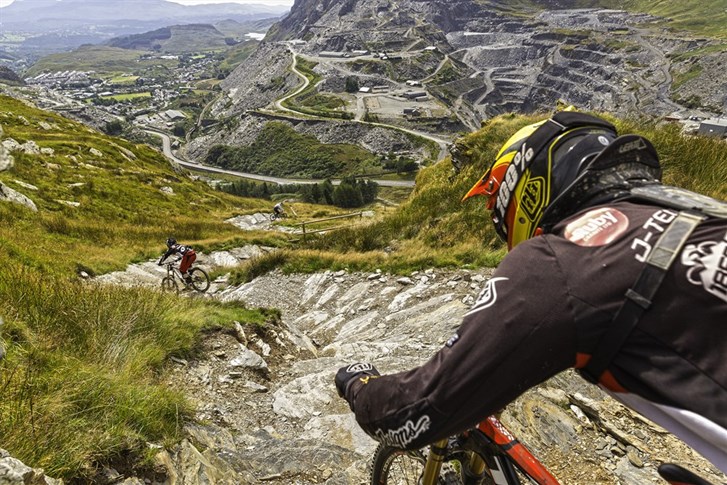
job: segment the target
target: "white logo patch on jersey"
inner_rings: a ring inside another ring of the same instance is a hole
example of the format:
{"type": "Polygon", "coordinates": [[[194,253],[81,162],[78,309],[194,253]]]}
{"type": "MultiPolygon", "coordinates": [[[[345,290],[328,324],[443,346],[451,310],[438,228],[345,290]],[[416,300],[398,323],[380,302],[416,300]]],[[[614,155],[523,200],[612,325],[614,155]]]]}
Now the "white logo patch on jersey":
{"type": "Polygon", "coordinates": [[[727,302],[727,234],[723,241],[718,242],[704,242],[698,245],[691,244],[686,246],[681,255],[681,263],[688,267],[687,276],[688,281],[694,285],[701,286],[709,293],[727,302]]]}
{"type": "Polygon", "coordinates": [[[374,437],[383,444],[404,448],[410,443],[427,431],[430,427],[431,421],[428,415],[422,415],[415,424],[412,420],[407,421],[401,428],[384,431],[380,429],[374,432],[374,437]]]}
{"type": "Polygon", "coordinates": [[[373,369],[373,365],[369,363],[355,363],[357,364],[352,364],[347,367],[346,372],[350,373],[361,372],[371,371],[373,369]]]}
{"type": "Polygon", "coordinates": [[[465,317],[490,307],[496,302],[497,296],[496,288],[495,284],[499,281],[507,280],[510,278],[504,277],[498,277],[496,278],[492,278],[488,281],[478,297],[477,300],[472,308],[465,316],[465,317]]]}
{"type": "Polygon", "coordinates": [[[579,246],[590,247],[602,246],[611,243],[627,230],[629,223],[628,217],[616,209],[612,208],[598,208],[590,211],[571,222],[567,225],[564,234],[565,238],[579,246]]]}

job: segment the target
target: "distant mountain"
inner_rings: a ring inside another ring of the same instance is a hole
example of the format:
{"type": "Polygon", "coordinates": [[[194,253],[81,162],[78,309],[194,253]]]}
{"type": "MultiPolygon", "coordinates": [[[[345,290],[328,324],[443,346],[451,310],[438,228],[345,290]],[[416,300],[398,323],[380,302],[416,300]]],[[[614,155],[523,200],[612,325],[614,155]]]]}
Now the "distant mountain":
{"type": "Polygon", "coordinates": [[[228,3],[186,6],[165,0],[16,0],[11,5],[0,9],[0,22],[5,30],[23,30],[33,32],[46,32],[52,29],[88,26],[93,25],[103,27],[114,25],[118,27],[132,25],[136,23],[155,23],[163,26],[182,23],[210,23],[228,18],[236,20],[248,20],[255,18],[275,17],[283,14],[288,9],[280,6],[228,3]]]}
{"type": "Polygon", "coordinates": [[[224,34],[211,25],[207,24],[189,24],[187,25],[177,25],[163,28],[141,34],[136,34],[112,39],[105,43],[109,46],[127,49],[179,54],[182,53],[224,49],[228,47],[224,34]]]}
{"type": "Polygon", "coordinates": [[[27,59],[25,63],[10,63],[11,67],[21,70],[38,58],[50,54],[71,50],[83,44],[99,44],[115,37],[142,33],[172,25],[195,24],[211,24],[228,21],[244,24],[266,19],[277,19],[286,13],[288,7],[251,4],[226,3],[188,6],[164,0],[16,0],[11,4],[0,9],[0,32],[13,35],[0,40],[0,51],[19,59],[27,59]]]}
{"type": "Polygon", "coordinates": [[[8,68],[0,65],[0,83],[8,84],[10,85],[17,86],[24,85],[24,82],[15,72],[8,68]]]}

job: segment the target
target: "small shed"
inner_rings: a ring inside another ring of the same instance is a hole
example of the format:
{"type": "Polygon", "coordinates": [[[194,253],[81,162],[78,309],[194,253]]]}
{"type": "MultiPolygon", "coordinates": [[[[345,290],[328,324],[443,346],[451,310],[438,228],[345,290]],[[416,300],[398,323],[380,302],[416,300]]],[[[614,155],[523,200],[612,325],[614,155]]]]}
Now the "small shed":
{"type": "Polygon", "coordinates": [[[319,54],[320,57],[337,58],[341,58],[348,57],[347,53],[339,51],[321,51],[319,54]]]}
{"type": "Polygon", "coordinates": [[[724,137],[727,133],[727,119],[710,119],[701,122],[698,130],[698,134],[709,135],[707,136],[724,137]]]}
{"type": "Polygon", "coordinates": [[[409,99],[413,99],[428,95],[427,94],[427,93],[423,91],[408,91],[403,94],[403,96],[409,99]]]}
{"type": "Polygon", "coordinates": [[[165,117],[172,121],[180,120],[186,118],[186,116],[183,112],[176,110],[168,110],[164,112],[165,117]]]}

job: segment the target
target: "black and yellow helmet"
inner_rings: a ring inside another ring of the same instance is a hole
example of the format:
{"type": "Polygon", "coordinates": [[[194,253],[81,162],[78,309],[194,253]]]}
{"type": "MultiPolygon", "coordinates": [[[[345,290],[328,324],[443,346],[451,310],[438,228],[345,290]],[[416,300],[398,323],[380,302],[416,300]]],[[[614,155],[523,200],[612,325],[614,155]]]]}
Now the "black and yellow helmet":
{"type": "Polygon", "coordinates": [[[617,137],[616,128],[606,120],[587,114],[563,110],[551,118],[525,127],[517,132],[503,145],[490,168],[462,199],[482,194],[488,197],[487,208],[491,210],[496,230],[511,249],[521,242],[547,230],[564,217],[577,211],[586,202],[605,194],[612,200],[619,187],[628,189],[628,180],[640,180],[657,181],[660,171],[656,153],[649,141],[635,135],[617,137]],[[618,146],[623,153],[610,149],[618,146]],[[616,167],[625,171],[619,176],[616,167]],[[636,154],[641,148],[645,152],[636,154]]]}

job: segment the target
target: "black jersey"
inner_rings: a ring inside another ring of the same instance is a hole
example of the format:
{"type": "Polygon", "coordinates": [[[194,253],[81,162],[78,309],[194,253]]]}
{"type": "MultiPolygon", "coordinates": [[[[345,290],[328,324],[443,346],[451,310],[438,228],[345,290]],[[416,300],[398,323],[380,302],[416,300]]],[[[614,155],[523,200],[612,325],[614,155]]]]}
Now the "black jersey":
{"type": "Polygon", "coordinates": [[[166,260],[170,256],[174,254],[180,254],[183,256],[189,252],[195,252],[191,246],[187,246],[179,244],[174,244],[164,253],[159,262],[160,264],[166,260]]]}
{"type": "MultiPolygon", "coordinates": [[[[622,201],[586,210],[555,226],[552,233],[527,240],[514,248],[503,260],[454,335],[426,364],[409,371],[368,380],[355,380],[346,394],[364,431],[380,441],[404,448],[417,448],[470,427],[506,406],[523,392],[570,367],[583,367],[624,301],[625,294],[637,278],[654,243],[677,215],[676,210],[622,201]]],[[[709,219],[698,226],[671,267],[653,301],[598,383],[626,404],[673,432],[727,473],[727,253],[727,220],[709,219]]]]}

